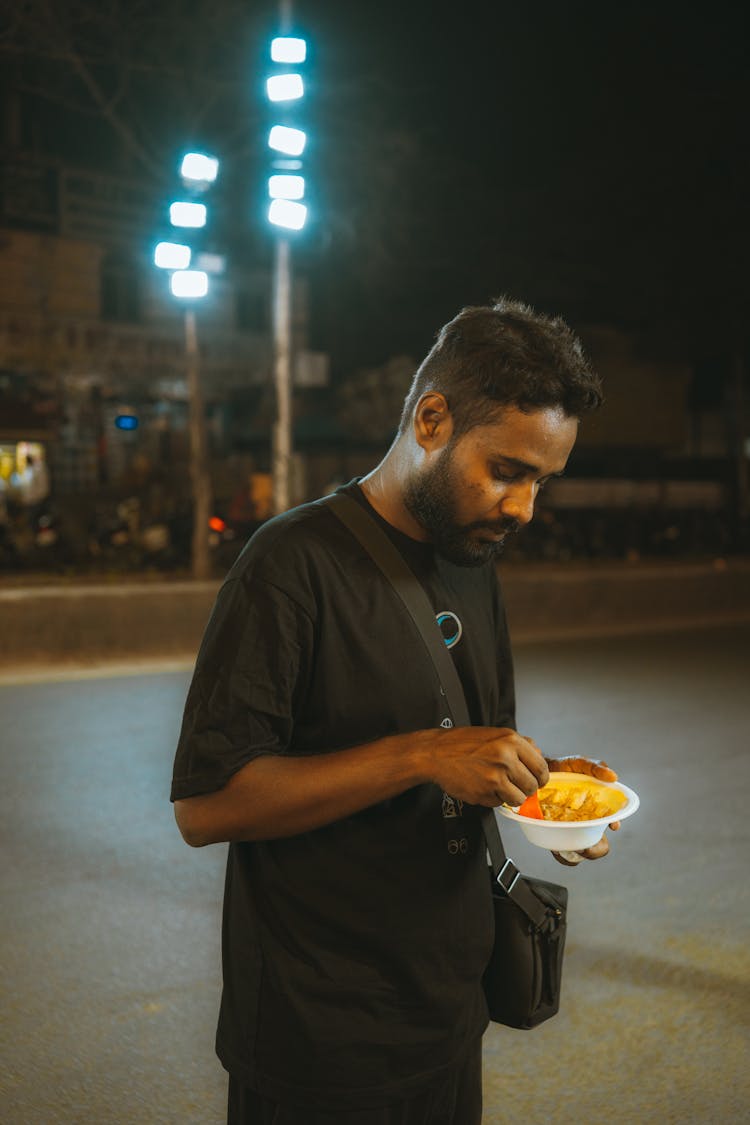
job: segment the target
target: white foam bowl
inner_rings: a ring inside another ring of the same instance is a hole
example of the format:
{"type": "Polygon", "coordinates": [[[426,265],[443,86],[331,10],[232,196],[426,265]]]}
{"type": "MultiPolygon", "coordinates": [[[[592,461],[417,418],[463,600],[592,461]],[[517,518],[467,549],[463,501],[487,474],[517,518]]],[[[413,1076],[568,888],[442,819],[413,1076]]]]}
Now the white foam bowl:
{"type": "Polygon", "coordinates": [[[517,808],[501,805],[496,811],[508,819],[518,823],[529,842],[544,849],[555,851],[579,851],[593,846],[600,840],[607,825],[615,821],[621,821],[636,812],[640,803],[638,795],[631,789],[620,782],[604,782],[583,774],[560,772],[551,772],[550,783],[557,781],[584,781],[589,785],[616,790],[626,798],[624,805],[608,816],[592,820],[568,821],[541,820],[518,814],[517,808]]]}

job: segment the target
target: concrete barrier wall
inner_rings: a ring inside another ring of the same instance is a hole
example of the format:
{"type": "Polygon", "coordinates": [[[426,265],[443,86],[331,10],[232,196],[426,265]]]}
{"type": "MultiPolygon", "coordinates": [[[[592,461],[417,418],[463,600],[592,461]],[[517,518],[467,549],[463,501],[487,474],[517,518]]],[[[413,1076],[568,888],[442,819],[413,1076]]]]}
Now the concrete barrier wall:
{"type": "Polygon", "coordinates": [[[750,616],[750,560],[739,560],[727,563],[718,564],[684,564],[559,568],[549,571],[542,567],[524,571],[516,569],[502,576],[512,634],[518,639],[579,633],[616,632],[642,632],[657,628],[746,619],[750,616]]]}
{"type": "Polygon", "coordinates": [[[132,583],[111,585],[32,586],[0,589],[0,667],[24,666],[35,663],[119,661],[142,657],[185,657],[195,655],[218,588],[218,583],[161,582],[157,583],[132,583]]]}
{"type": "MultiPolygon", "coordinates": [[[[6,671],[37,664],[118,662],[141,658],[192,659],[196,653],[219,583],[165,582],[127,582],[114,585],[6,585],[0,589],[0,667],[6,671]]],[[[501,568],[512,635],[517,640],[601,632],[644,631],[676,625],[750,618],[750,559],[722,565],[685,565],[559,568],[542,566],[501,568]]]]}

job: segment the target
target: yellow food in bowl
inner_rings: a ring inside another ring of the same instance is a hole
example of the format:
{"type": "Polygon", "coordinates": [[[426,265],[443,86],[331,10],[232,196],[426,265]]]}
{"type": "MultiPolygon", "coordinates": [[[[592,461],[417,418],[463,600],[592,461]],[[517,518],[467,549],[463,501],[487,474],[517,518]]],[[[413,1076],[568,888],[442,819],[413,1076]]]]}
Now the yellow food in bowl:
{"type": "Polygon", "coordinates": [[[579,821],[592,820],[612,816],[628,802],[626,796],[617,790],[604,787],[595,782],[571,780],[572,781],[556,781],[538,790],[538,798],[544,819],[555,821],[579,821]]]}

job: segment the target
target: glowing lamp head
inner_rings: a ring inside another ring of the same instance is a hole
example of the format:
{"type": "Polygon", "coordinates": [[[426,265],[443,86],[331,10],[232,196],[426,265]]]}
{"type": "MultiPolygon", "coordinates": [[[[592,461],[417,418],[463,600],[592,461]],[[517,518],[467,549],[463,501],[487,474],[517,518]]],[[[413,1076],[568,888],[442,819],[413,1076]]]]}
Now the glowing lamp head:
{"type": "Polygon", "coordinates": [[[290,37],[277,37],[272,40],[271,47],[271,57],[274,62],[290,64],[296,64],[306,61],[306,41],[300,38],[290,37]]]}
{"type": "Polygon", "coordinates": [[[170,286],[173,295],[180,298],[197,299],[204,297],[208,291],[208,276],[206,272],[195,270],[184,270],[173,273],[170,280],[170,286]]]}
{"type": "Polygon", "coordinates": [[[207,217],[207,210],[205,205],[201,203],[184,201],[177,201],[170,204],[170,220],[173,226],[188,228],[201,228],[205,226],[207,217]]]}
{"type": "Polygon", "coordinates": [[[274,199],[301,200],[304,196],[305,182],[304,177],[297,175],[272,175],[269,179],[268,184],[269,196],[274,199]]]}
{"type": "Polygon", "coordinates": [[[266,89],[269,100],[273,102],[281,102],[297,100],[304,96],[304,87],[301,75],[294,73],[286,73],[269,77],[266,82],[266,89]]]}
{"type": "Polygon", "coordinates": [[[184,270],[189,267],[191,256],[191,247],[181,244],[163,241],[157,244],[154,251],[154,263],[158,268],[177,270],[184,270]]]}
{"type": "Polygon", "coordinates": [[[306,145],[306,135],[304,131],[294,128],[278,125],[274,125],[270,131],[268,141],[270,148],[285,155],[295,157],[301,155],[306,145]]]}
{"type": "Polygon", "coordinates": [[[268,215],[269,221],[272,225],[291,230],[301,230],[305,223],[307,215],[307,209],[305,205],[288,199],[274,198],[270,205],[268,215]]]}
{"type": "Polygon", "coordinates": [[[201,153],[190,152],[184,156],[181,165],[180,173],[183,179],[208,184],[212,183],[217,179],[219,163],[217,159],[201,153]]]}

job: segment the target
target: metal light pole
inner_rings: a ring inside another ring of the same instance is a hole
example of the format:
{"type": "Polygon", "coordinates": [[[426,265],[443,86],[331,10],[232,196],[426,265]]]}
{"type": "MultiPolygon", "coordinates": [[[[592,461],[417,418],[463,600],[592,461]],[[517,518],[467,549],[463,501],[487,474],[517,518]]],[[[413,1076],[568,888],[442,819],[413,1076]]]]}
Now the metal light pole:
{"type": "Polygon", "coordinates": [[[276,514],[285,511],[291,506],[290,477],[292,448],[292,301],[291,247],[287,237],[277,236],[274,253],[273,292],[273,376],[275,396],[275,414],[272,439],[272,476],[273,506],[276,514]]]}
{"type": "Polygon", "coordinates": [[[207,452],[206,425],[200,377],[200,357],[195,310],[187,307],[184,317],[189,420],[190,474],[193,505],[193,521],[191,551],[191,572],[193,578],[203,580],[211,577],[211,565],[208,532],[212,501],[212,491],[207,452]]]}
{"type": "MultiPolygon", "coordinates": [[[[195,302],[206,296],[209,286],[208,273],[203,269],[189,269],[194,252],[190,244],[162,241],[154,249],[154,262],[157,267],[171,272],[170,287],[174,296],[187,302],[184,314],[186,377],[188,396],[189,442],[190,459],[189,470],[193,508],[193,523],[191,547],[191,573],[195,579],[208,579],[212,575],[209,545],[209,524],[212,502],[212,492],[205,416],[200,374],[200,359],[195,302]]],[[[203,193],[215,181],[218,171],[218,160],[203,153],[187,153],[182,161],[181,176],[191,198],[178,200],[169,205],[171,226],[187,231],[201,230],[206,225],[207,207],[193,198],[203,193]]],[[[198,255],[198,266],[201,258],[212,258],[216,255],[198,255]]]]}
{"type": "MultiPolygon", "coordinates": [[[[272,289],[273,375],[275,413],[272,437],[272,488],[274,512],[278,514],[291,506],[291,470],[293,437],[292,396],[293,374],[293,337],[292,330],[293,284],[290,240],[286,231],[301,229],[305,222],[306,208],[299,200],[304,196],[304,178],[298,174],[302,166],[299,157],[304,149],[306,138],[302,130],[279,125],[270,130],[269,145],[276,155],[271,163],[275,173],[269,178],[269,194],[272,201],[269,210],[269,220],[275,228],[272,289]]],[[[305,40],[291,37],[292,15],[292,0],[279,0],[279,34],[271,45],[271,57],[281,68],[267,80],[267,96],[283,110],[303,97],[302,75],[291,68],[306,58],[305,40]]]]}

